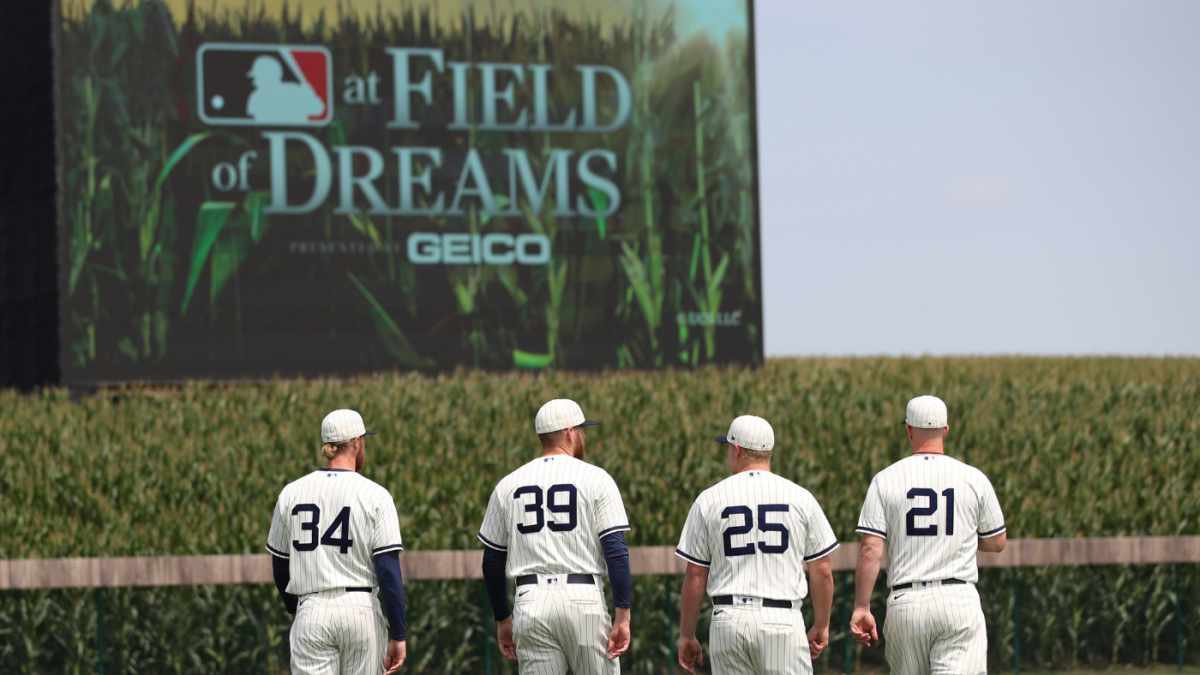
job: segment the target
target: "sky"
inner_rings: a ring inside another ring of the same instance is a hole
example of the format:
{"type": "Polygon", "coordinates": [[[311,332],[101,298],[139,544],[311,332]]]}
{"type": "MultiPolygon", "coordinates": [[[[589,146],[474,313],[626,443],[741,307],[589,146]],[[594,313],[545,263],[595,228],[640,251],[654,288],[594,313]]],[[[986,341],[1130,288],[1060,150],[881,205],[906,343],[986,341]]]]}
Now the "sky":
{"type": "Polygon", "coordinates": [[[1072,354],[1200,355],[1200,39],[1200,3],[1189,0],[1000,0],[888,3],[839,0],[760,0],[756,4],[757,92],[766,355],[1072,354]]]}

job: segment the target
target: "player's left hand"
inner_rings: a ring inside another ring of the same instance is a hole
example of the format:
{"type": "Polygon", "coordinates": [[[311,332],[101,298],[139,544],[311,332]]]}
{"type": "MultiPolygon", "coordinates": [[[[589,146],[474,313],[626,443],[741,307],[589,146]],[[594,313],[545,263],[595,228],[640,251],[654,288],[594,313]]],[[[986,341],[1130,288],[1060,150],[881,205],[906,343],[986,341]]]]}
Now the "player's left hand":
{"type": "Polygon", "coordinates": [[[810,648],[810,656],[812,660],[816,660],[827,646],[829,641],[829,628],[827,625],[823,628],[817,627],[812,628],[807,634],[810,648]]]}
{"type": "Polygon", "coordinates": [[[497,636],[499,645],[503,654],[511,660],[515,661],[517,660],[515,644],[513,637],[513,618],[511,614],[510,616],[497,623],[497,636]]]}
{"type": "Polygon", "coordinates": [[[618,622],[614,624],[611,632],[607,650],[609,660],[616,659],[625,653],[628,649],[630,645],[630,626],[628,622],[618,622]]]}
{"type": "Polygon", "coordinates": [[[678,661],[680,665],[685,671],[694,675],[695,671],[695,665],[704,666],[704,661],[702,649],[698,639],[693,636],[689,638],[680,637],[677,645],[678,655],[678,661]]]}
{"type": "Polygon", "coordinates": [[[852,616],[850,623],[850,630],[852,635],[857,642],[863,646],[870,647],[872,640],[878,642],[877,624],[872,614],[868,608],[856,608],[852,616]]]}
{"type": "Polygon", "coordinates": [[[385,659],[385,671],[384,675],[391,675],[398,672],[401,668],[406,659],[406,640],[390,640],[388,646],[385,659]]]}

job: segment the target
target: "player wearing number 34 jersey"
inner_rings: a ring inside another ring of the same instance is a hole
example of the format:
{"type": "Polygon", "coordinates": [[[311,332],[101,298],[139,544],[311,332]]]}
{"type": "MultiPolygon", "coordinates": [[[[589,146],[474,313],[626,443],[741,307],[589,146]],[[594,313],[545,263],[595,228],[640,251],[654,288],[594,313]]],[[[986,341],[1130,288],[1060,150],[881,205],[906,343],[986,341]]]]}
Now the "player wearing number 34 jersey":
{"type": "Polygon", "coordinates": [[[900,675],[985,675],[988,645],[984,619],[975,585],[977,581],[976,550],[999,552],[1006,542],[1004,518],[991,482],[981,471],[944,454],[943,442],[949,431],[946,405],[934,396],[921,396],[909,401],[905,423],[913,454],[878,473],[869,487],[856,530],[863,535],[856,581],[856,607],[850,627],[857,641],[865,645],[879,636],[869,604],[885,545],[889,562],[887,616],[885,627],[886,657],[893,673],[900,675]]]}
{"type": "Polygon", "coordinates": [[[502,479],[492,493],[478,537],[485,546],[483,573],[495,619],[501,648],[507,657],[518,661],[520,675],[615,675],[620,672],[618,657],[628,649],[631,582],[624,532],[631,529],[616,482],[602,469],[585,462],[585,427],[600,423],[586,419],[576,402],[558,398],[545,404],[536,415],[535,427],[541,442],[543,454],[502,479]],[[601,579],[607,568],[610,577],[616,609],[616,625],[610,623],[601,579]],[[515,610],[509,612],[504,571],[516,581],[515,610]]]}
{"type": "Polygon", "coordinates": [[[829,555],[839,544],[818,502],[809,491],[769,470],[775,436],[768,421],[749,415],[736,418],[725,435],[715,440],[728,444],[728,458],[733,475],[702,493],[694,503],[681,534],[677,555],[688,562],[681,598],[679,662],[687,672],[694,673],[694,662],[704,665],[701,648],[694,634],[705,590],[714,602],[710,632],[710,653],[714,675],[796,675],[813,673],[811,662],[828,643],[833,584],[829,555]],[[812,581],[814,626],[807,636],[800,605],[810,590],[804,567],[806,562],[812,581]]]}
{"type": "Polygon", "coordinates": [[[406,634],[402,578],[398,556],[402,546],[397,510],[389,491],[359,474],[365,460],[365,436],[376,433],[365,429],[361,416],[353,410],[337,410],[327,415],[322,424],[323,453],[328,460],[324,467],[287,485],[279,496],[267,541],[267,550],[272,554],[275,581],[294,620],[290,634],[292,675],[377,675],[399,671],[406,657],[406,634]]]}

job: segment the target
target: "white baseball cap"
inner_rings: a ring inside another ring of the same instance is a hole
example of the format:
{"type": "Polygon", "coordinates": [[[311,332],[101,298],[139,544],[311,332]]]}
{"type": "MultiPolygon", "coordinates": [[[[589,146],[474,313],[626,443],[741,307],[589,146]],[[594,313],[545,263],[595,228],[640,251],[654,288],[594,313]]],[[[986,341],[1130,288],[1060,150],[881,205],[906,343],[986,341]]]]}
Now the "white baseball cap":
{"type": "Polygon", "coordinates": [[[578,426],[588,426],[601,424],[600,422],[586,419],[580,407],[575,401],[567,399],[554,399],[544,404],[537,413],[535,419],[535,425],[536,433],[540,435],[578,426]]]}
{"type": "Polygon", "coordinates": [[[321,427],[322,439],[324,443],[338,443],[351,440],[364,435],[375,435],[376,431],[366,430],[362,417],[358,412],[347,409],[339,409],[328,414],[324,419],[321,427]]]}
{"type": "Polygon", "coordinates": [[[762,452],[771,452],[774,445],[773,427],[763,418],[751,415],[744,415],[736,418],[732,423],[726,435],[715,437],[717,443],[733,443],[747,450],[762,452]]]}
{"type": "Polygon", "coordinates": [[[929,395],[923,395],[910,400],[907,405],[905,423],[909,426],[916,428],[935,429],[948,427],[948,414],[946,405],[940,398],[929,395]]]}

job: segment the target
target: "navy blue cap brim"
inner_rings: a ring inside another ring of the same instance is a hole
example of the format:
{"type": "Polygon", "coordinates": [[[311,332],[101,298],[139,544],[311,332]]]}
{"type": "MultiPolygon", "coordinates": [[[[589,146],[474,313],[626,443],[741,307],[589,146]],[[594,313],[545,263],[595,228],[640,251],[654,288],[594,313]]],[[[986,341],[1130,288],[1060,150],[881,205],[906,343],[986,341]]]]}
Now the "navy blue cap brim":
{"type": "Polygon", "coordinates": [[[365,432],[364,430],[364,435],[375,435],[379,432],[370,430],[366,430],[365,432]]]}
{"type": "Polygon", "coordinates": [[[601,425],[600,421],[592,420],[588,420],[584,419],[586,420],[578,426],[588,426],[601,425]]]}
{"type": "Polygon", "coordinates": [[[729,441],[727,435],[723,435],[715,437],[715,441],[718,443],[729,443],[729,441]]]}

